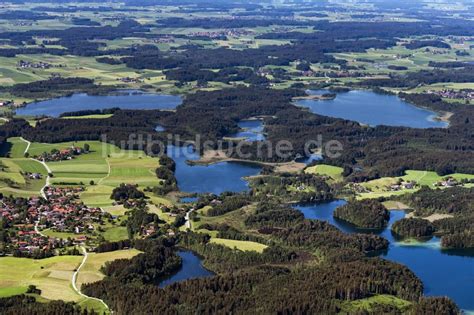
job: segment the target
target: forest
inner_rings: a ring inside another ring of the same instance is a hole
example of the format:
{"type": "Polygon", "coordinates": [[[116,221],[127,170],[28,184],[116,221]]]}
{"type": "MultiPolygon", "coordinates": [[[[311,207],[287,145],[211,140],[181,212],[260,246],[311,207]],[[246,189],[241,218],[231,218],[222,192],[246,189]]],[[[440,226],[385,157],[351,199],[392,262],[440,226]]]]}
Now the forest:
{"type": "Polygon", "coordinates": [[[434,227],[428,220],[417,218],[406,218],[398,221],[394,223],[391,229],[398,237],[403,238],[418,238],[431,237],[434,231],[434,227]]]}
{"type": "Polygon", "coordinates": [[[360,201],[351,201],[347,204],[335,209],[334,214],[335,218],[348,222],[360,228],[381,229],[386,226],[390,218],[390,214],[383,204],[376,200],[368,199],[360,201]]]}
{"type": "Polygon", "coordinates": [[[402,199],[413,209],[413,213],[417,216],[427,216],[435,214],[447,215],[446,217],[436,221],[431,224],[411,219],[407,222],[401,222],[399,227],[401,232],[405,230],[409,233],[430,232],[441,237],[441,243],[444,248],[474,248],[473,238],[474,232],[474,225],[473,188],[465,188],[455,187],[448,190],[438,189],[432,189],[425,187],[415,193],[410,195],[405,195],[402,199]]]}

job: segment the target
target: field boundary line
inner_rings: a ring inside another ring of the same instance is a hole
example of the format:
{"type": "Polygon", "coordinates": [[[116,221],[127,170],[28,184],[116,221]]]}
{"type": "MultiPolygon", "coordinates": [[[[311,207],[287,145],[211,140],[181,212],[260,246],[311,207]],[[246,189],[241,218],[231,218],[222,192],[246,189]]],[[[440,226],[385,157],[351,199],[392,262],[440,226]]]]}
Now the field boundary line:
{"type": "Polygon", "coordinates": [[[111,172],[111,166],[108,158],[105,159],[105,160],[108,166],[108,170],[107,175],[100,179],[97,184],[101,184],[104,180],[110,176],[111,172]]]}

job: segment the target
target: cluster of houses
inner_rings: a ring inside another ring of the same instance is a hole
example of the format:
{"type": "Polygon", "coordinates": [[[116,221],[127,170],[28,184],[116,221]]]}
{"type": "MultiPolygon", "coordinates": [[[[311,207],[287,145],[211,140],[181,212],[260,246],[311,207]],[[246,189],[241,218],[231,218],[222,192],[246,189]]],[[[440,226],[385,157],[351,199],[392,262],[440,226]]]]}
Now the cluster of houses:
{"type": "Polygon", "coordinates": [[[23,27],[32,26],[33,24],[33,22],[27,21],[15,21],[10,23],[14,26],[18,26],[23,27]]]}
{"type": "Polygon", "coordinates": [[[143,81],[142,79],[129,77],[122,77],[117,79],[118,80],[124,83],[142,83],[143,81]]]}
{"type": "Polygon", "coordinates": [[[14,227],[19,230],[15,235],[11,237],[9,241],[10,251],[15,252],[16,251],[24,255],[17,255],[20,256],[27,256],[32,253],[38,251],[49,251],[62,246],[62,241],[53,239],[42,235],[36,232],[33,224],[19,224],[14,227]]]}
{"type": "Polygon", "coordinates": [[[88,152],[83,148],[78,147],[74,146],[71,146],[70,148],[58,150],[57,149],[53,149],[50,153],[45,152],[38,156],[35,156],[34,158],[41,161],[48,162],[53,162],[57,161],[70,160],[74,158],[74,157],[88,152]]]}
{"type": "Polygon", "coordinates": [[[48,187],[45,191],[49,204],[40,209],[40,228],[49,228],[53,231],[80,234],[92,232],[95,228],[93,224],[102,222],[104,212],[99,208],[94,208],[84,205],[79,199],[78,194],[84,190],[81,187],[71,188],[48,187]]]}
{"type": "Polygon", "coordinates": [[[396,184],[390,185],[390,190],[393,191],[399,191],[403,189],[413,189],[416,187],[417,183],[414,181],[409,181],[405,182],[401,182],[396,184]]]}
{"type": "Polygon", "coordinates": [[[466,36],[448,36],[448,39],[454,43],[459,45],[463,45],[467,42],[470,43],[468,42],[474,41],[474,37],[466,36]]]}
{"type": "Polygon", "coordinates": [[[226,36],[233,37],[237,37],[251,35],[253,32],[247,30],[241,29],[222,29],[224,30],[216,31],[206,31],[194,32],[190,33],[190,36],[203,37],[207,37],[213,39],[218,39],[226,36]]]}
{"type": "Polygon", "coordinates": [[[364,193],[369,193],[370,191],[369,189],[362,185],[358,183],[349,183],[348,186],[349,189],[354,192],[359,194],[364,193]]]}
{"type": "Polygon", "coordinates": [[[432,90],[428,91],[428,93],[437,95],[444,98],[453,99],[474,100],[474,90],[466,89],[468,90],[458,90],[458,91],[450,89],[446,89],[444,90],[434,91],[432,90]]]}
{"type": "Polygon", "coordinates": [[[7,100],[3,101],[0,101],[0,107],[8,106],[13,105],[14,105],[14,102],[11,100],[7,100]]]}
{"type": "Polygon", "coordinates": [[[434,186],[439,187],[453,187],[461,185],[462,183],[450,176],[447,177],[441,181],[438,182],[434,184],[434,186]]]}
{"type": "Polygon", "coordinates": [[[96,229],[95,225],[102,222],[104,214],[100,208],[93,208],[85,205],[80,201],[78,194],[84,189],[80,188],[69,188],[47,187],[45,191],[47,200],[39,197],[32,197],[27,200],[16,198],[4,198],[0,203],[0,216],[7,226],[9,226],[10,236],[7,242],[8,251],[18,251],[26,255],[39,250],[46,251],[61,247],[67,244],[81,244],[87,240],[87,235],[96,229]],[[71,233],[77,236],[68,240],[47,236],[42,233],[46,229],[55,232],[71,233]]]}
{"type": "Polygon", "coordinates": [[[153,40],[154,43],[163,44],[169,43],[173,43],[175,42],[175,38],[172,36],[167,35],[153,40]]]}
{"type": "Polygon", "coordinates": [[[39,180],[43,178],[43,175],[39,173],[34,173],[29,172],[22,174],[27,178],[33,180],[39,180]]]}
{"type": "Polygon", "coordinates": [[[256,75],[263,77],[265,77],[272,74],[272,73],[271,69],[266,68],[262,67],[260,68],[256,71],[256,75]]]}
{"type": "Polygon", "coordinates": [[[36,62],[32,62],[21,60],[17,62],[17,67],[21,69],[26,69],[30,68],[35,69],[48,69],[52,66],[48,63],[40,61],[35,63],[36,62]]]}

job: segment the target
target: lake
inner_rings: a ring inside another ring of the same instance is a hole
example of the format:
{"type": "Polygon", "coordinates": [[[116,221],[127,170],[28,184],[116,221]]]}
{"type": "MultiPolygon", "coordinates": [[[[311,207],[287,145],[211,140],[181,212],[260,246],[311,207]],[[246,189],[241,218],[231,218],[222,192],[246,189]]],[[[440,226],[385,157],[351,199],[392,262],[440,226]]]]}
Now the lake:
{"type": "MultiPolygon", "coordinates": [[[[431,111],[417,107],[402,100],[394,95],[379,94],[371,91],[359,90],[351,90],[353,91],[337,93],[336,99],[328,100],[300,100],[296,102],[297,105],[307,107],[314,113],[326,116],[346,119],[373,126],[379,125],[398,126],[421,128],[447,127],[448,123],[433,119],[438,115],[431,111]]],[[[331,92],[327,90],[309,90],[307,94],[314,95],[321,95],[331,92]]]]}
{"type": "Polygon", "coordinates": [[[165,128],[163,126],[159,125],[158,124],[155,128],[155,131],[160,132],[166,131],[165,130],[165,128]]]}
{"type": "Polygon", "coordinates": [[[182,266],[180,270],[176,273],[168,278],[160,282],[158,286],[162,288],[173,283],[186,280],[205,277],[213,276],[215,274],[210,271],[204,268],[201,263],[201,258],[191,251],[181,250],[177,253],[182,259],[182,266]]]}
{"type": "Polygon", "coordinates": [[[297,157],[296,162],[299,162],[304,163],[308,165],[312,163],[313,162],[317,161],[321,161],[323,158],[323,156],[321,154],[317,153],[312,153],[314,154],[310,154],[308,157],[304,157],[298,158],[297,157]]]}
{"type": "Polygon", "coordinates": [[[262,120],[245,120],[240,122],[239,121],[238,126],[243,130],[231,136],[231,138],[241,138],[245,140],[246,141],[261,141],[265,140],[265,135],[263,134],[263,130],[264,128],[262,120]]]}
{"type": "Polygon", "coordinates": [[[71,96],[56,98],[44,101],[37,102],[29,104],[25,107],[20,108],[16,110],[16,115],[29,116],[44,116],[58,117],[61,113],[85,110],[92,110],[112,108],[117,107],[123,109],[173,109],[182,103],[181,97],[172,95],[145,93],[133,90],[119,91],[115,94],[111,95],[104,95],[98,96],[81,93],[74,94],[71,96]]]}
{"type": "Polygon", "coordinates": [[[210,193],[219,194],[226,191],[239,192],[244,191],[248,189],[248,182],[243,178],[246,177],[256,175],[260,172],[261,167],[255,164],[232,162],[223,162],[206,165],[190,165],[185,161],[199,159],[198,155],[191,146],[184,147],[168,146],[167,151],[167,155],[171,157],[176,163],[176,167],[175,176],[177,180],[179,189],[184,192],[193,193],[210,193]]]}
{"type": "Polygon", "coordinates": [[[427,242],[407,243],[397,241],[391,232],[390,227],[393,223],[405,217],[405,212],[401,210],[392,210],[388,227],[380,230],[367,230],[359,229],[349,224],[334,218],[332,214],[336,208],[346,203],[343,199],[317,205],[296,205],[295,208],[300,210],[307,218],[327,221],[346,233],[374,233],[380,235],[390,241],[389,249],[380,256],[384,258],[406,265],[421,279],[424,285],[424,293],[429,296],[447,296],[453,299],[462,309],[474,311],[474,301],[473,297],[474,287],[474,253],[470,251],[447,251],[440,249],[440,238],[434,237],[427,242]]]}

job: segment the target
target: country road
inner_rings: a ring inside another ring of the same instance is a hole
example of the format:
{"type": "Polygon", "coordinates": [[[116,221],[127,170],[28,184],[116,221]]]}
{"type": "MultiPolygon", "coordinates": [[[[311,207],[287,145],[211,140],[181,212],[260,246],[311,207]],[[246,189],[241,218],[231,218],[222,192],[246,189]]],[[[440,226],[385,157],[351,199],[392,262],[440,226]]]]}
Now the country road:
{"type": "Polygon", "coordinates": [[[101,299],[100,299],[93,297],[88,296],[82,293],[79,288],[78,288],[76,283],[77,281],[78,274],[80,270],[85,264],[87,260],[88,256],[88,254],[84,246],[81,246],[81,249],[84,255],[82,262],[73,274],[72,279],[72,286],[74,290],[77,293],[81,296],[85,298],[95,300],[101,302],[110,313],[110,310],[107,304],[101,299]]]}
{"type": "Polygon", "coordinates": [[[25,141],[23,142],[27,143],[27,147],[25,148],[24,153],[25,154],[27,153],[31,145],[31,142],[27,140],[22,137],[20,137],[20,140],[25,141]]]}
{"type": "Polygon", "coordinates": [[[47,176],[46,179],[45,185],[42,187],[40,192],[43,198],[46,199],[47,199],[46,192],[45,194],[45,190],[50,184],[50,175],[48,175],[53,173],[52,172],[48,165],[46,164],[44,160],[42,161],[40,161],[36,159],[31,158],[31,159],[40,163],[44,166],[48,174],[47,176]]]}

